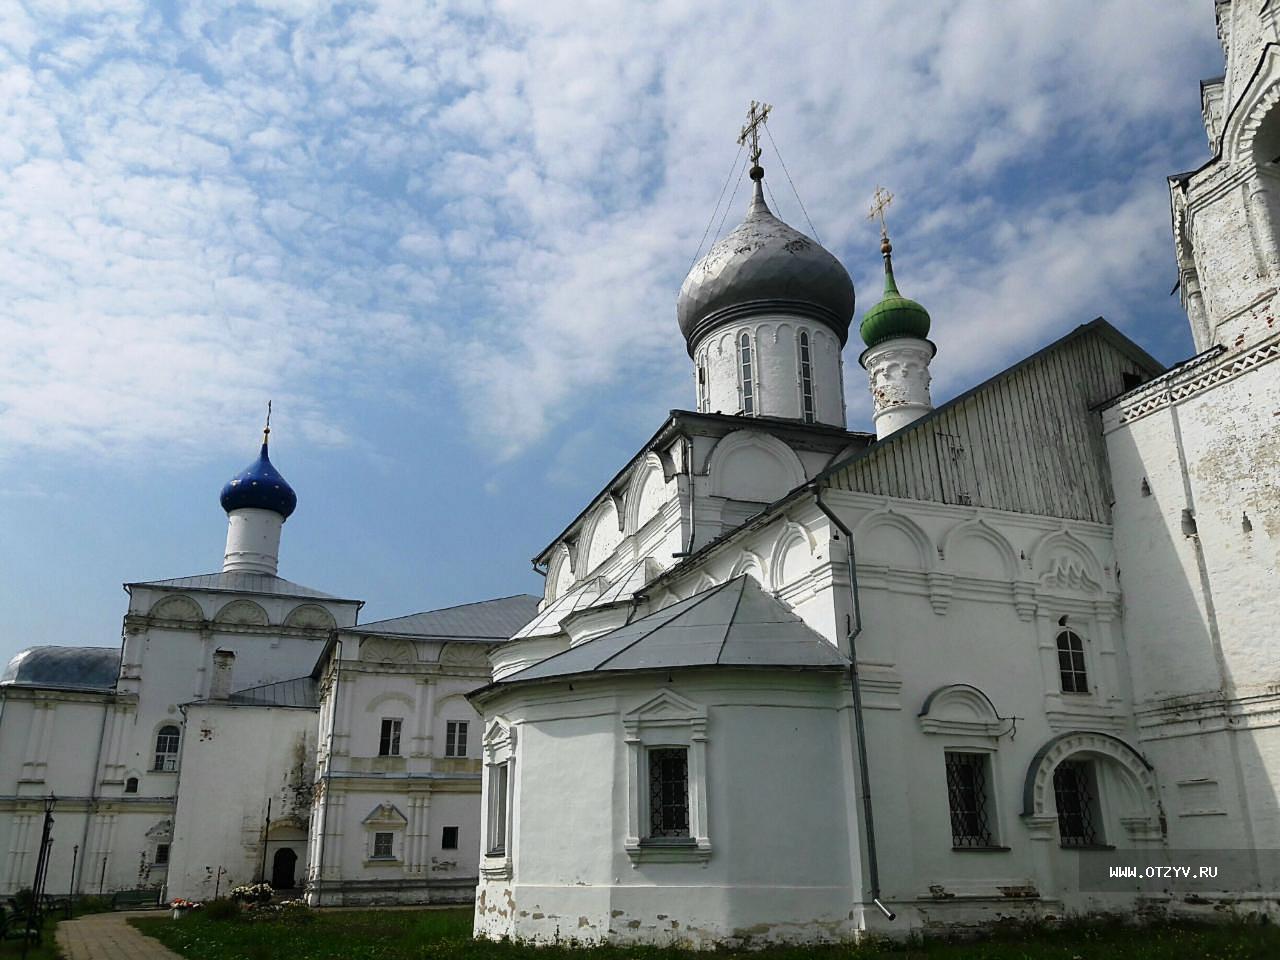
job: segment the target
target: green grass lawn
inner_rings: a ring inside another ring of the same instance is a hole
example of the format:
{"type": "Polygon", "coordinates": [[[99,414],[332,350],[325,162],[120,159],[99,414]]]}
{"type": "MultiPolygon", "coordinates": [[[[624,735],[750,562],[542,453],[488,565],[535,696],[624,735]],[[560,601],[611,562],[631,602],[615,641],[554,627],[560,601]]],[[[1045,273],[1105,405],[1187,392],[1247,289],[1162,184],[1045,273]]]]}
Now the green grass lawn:
{"type": "MultiPolygon", "coordinates": [[[[571,957],[575,960],[690,960],[700,955],[673,948],[596,947],[576,949],[567,945],[537,948],[471,940],[471,909],[452,910],[319,912],[311,922],[211,920],[197,913],[176,921],[163,917],[137,918],[129,922],[190,960],[554,960],[571,957]]],[[[745,960],[912,960],[1100,960],[1107,957],[1128,960],[1272,960],[1280,955],[1280,928],[1269,926],[1206,926],[1178,924],[1142,928],[1071,926],[1054,930],[1031,931],[1020,936],[1007,932],[980,942],[780,948],[762,951],[728,950],[711,954],[719,960],[741,957],[745,960]]]]}
{"type": "MultiPolygon", "coordinates": [[[[42,927],[42,943],[38,947],[33,941],[29,947],[26,960],[59,960],[60,954],[56,947],[55,940],[55,929],[58,917],[45,917],[42,927]]],[[[19,937],[11,939],[7,938],[0,940],[0,958],[8,959],[22,957],[23,940],[19,937]]]]}

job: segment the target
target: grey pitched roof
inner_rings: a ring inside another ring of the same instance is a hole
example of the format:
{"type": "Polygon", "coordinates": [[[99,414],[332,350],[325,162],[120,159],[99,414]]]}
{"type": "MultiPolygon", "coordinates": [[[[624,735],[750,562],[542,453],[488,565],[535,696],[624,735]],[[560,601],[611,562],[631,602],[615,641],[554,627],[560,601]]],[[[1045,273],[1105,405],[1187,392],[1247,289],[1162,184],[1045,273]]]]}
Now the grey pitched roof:
{"type": "Polygon", "coordinates": [[[390,634],[394,635],[457,639],[481,639],[508,640],[536,614],[539,599],[528,594],[477,602],[358,625],[347,629],[363,634],[390,634]]]}
{"type": "Polygon", "coordinates": [[[230,693],[227,703],[246,705],[319,709],[318,684],[311,676],[306,676],[248,688],[230,693]]]}
{"type": "Polygon", "coordinates": [[[10,660],[0,678],[0,684],[7,685],[108,691],[114,689],[119,671],[120,651],[118,647],[84,647],[38,646],[21,651],[10,660]]]}
{"type": "Polygon", "coordinates": [[[658,611],[632,623],[571,648],[494,683],[494,687],[517,682],[596,673],[708,666],[837,669],[848,667],[848,659],[777,599],[765,593],[751,576],[743,575],[658,611]]]}
{"type": "Polygon", "coordinates": [[[272,575],[241,572],[220,572],[208,574],[126,584],[126,587],[137,586],[166,589],[196,589],[243,593],[254,593],[298,598],[336,600],[351,603],[359,602],[354,600],[346,600],[272,575]]]}

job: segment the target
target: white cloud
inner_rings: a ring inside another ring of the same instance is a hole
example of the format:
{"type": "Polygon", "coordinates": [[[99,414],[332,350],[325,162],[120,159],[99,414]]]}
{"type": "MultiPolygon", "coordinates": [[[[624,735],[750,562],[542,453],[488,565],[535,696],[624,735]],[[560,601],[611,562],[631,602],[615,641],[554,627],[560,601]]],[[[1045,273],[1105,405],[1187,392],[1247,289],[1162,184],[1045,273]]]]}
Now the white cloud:
{"type": "MultiPolygon", "coordinates": [[[[145,441],[187,450],[239,441],[268,394],[314,443],[345,442],[343,384],[416,368],[453,379],[477,435],[500,456],[517,455],[616,385],[685,373],[658,367],[681,355],[673,299],[720,186],[747,98],[774,102],[773,130],[823,240],[850,263],[864,306],[875,297],[875,239],[860,211],[876,182],[888,182],[902,200],[894,215],[912,246],[907,284],[934,312],[946,384],[1093,315],[1133,271],[1160,268],[1159,158],[1126,156],[1139,133],[1185,117],[1196,83],[1184,65],[1212,33],[1211,15],[1192,0],[1151,6],[1118,1],[991,3],[700,3],[419,3],[406,0],[338,8],[313,3],[183,4],[174,21],[117,2],[15,15],[0,31],[0,271],[0,459],[34,448],[126,457],[145,441]],[[1034,180],[1034,170],[1072,144],[1122,171],[1099,191],[1034,180]],[[973,335],[992,315],[1005,318],[978,356],[973,335]]],[[[782,173],[770,160],[770,181],[786,218],[803,223],[782,173]]]]}

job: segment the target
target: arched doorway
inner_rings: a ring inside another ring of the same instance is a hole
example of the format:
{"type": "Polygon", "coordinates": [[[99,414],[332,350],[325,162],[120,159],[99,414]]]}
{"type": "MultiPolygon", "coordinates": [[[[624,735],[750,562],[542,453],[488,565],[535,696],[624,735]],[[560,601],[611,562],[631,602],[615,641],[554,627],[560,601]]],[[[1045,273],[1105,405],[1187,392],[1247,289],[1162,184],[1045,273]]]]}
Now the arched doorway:
{"type": "Polygon", "coordinates": [[[276,851],[273,858],[271,885],[275,890],[282,890],[293,889],[296,885],[296,878],[297,854],[292,848],[284,847],[276,851]]]}

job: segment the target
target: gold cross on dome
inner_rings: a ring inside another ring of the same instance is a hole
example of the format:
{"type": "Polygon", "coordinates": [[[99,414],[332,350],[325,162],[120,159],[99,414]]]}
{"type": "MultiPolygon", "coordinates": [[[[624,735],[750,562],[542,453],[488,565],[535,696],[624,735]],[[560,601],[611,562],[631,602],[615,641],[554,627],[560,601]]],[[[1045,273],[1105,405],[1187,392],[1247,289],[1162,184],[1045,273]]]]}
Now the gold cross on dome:
{"type": "Polygon", "coordinates": [[[759,129],[766,121],[773,106],[752,100],[750,104],[747,123],[741,130],[738,142],[741,146],[750,141],[750,158],[753,166],[757,166],[761,153],[759,142],[759,129]]]}
{"type": "Polygon", "coordinates": [[[894,200],[894,195],[881,186],[877,186],[873,198],[873,203],[867,216],[868,220],[880,219],[882,236],[887,236],[884,213],[894,200]]]}

